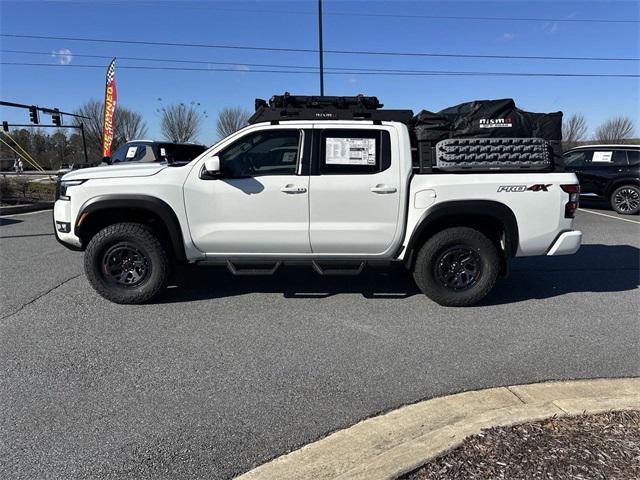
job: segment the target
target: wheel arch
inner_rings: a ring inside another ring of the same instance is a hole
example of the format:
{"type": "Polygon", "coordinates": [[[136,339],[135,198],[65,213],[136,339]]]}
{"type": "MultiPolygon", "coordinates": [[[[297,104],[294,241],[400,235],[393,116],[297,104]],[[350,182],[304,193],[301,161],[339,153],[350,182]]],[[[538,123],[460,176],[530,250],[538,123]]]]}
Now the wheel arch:
{"type": "Polygon", "coordinates": [[[627,185],[632,185],[640,188],[640,179],[637,177],[622,177],[618,178],[612,180],[607,186],[605,193],[605,197],[609,198],[616,189],[622,186],[627,185]]]}
{"type": "Polygon", "coordinates": [[[175,259],[182,262],[186,260],[184,241],[178,218],[172,207],[162,200],[156,197],[145,195],[128,195],[108,194],[92,198],[85,202],[79,210],[74,223],[74,232],[81,240],[84,248],[94,234],[101,229],[111,224],[126,221],[134,221],[149,225],[156,231],[164,236],[168,242],[175,259]]]}
{"type": "Polygon", "coordinates": [[[431,235],[448,228],[458,226],[467,226],[475,228],[484,233],[496,244],[503,256],[503,273],[507,274],[509,262],[516,254],[519,242],[519,232],[516,217],[512,210],[506,205],[497,201],[485,200],[462,200],[458,201],[448,201],[436,204],[427,210],[421,217],[414,228],[409,240],[405,257],[405,265],[412,270],[414,265],[417,251],[431,235]],[[502,239],[504,243],[504,250],[501,244],[502,239]]]}

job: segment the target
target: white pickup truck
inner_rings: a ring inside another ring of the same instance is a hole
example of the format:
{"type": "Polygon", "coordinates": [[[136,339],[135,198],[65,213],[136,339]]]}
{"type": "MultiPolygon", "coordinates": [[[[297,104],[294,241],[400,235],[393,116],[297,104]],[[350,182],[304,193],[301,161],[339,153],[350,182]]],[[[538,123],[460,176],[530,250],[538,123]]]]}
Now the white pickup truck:
{"type": "Polygon", "coordinates": [[[186,165],[139,164],[91,168],[70,172],[60,179],[54,211],[54,226],[57,239],[71,249],[84,251],[86,276],[99,295],[118,303],[143,303],[160,294],[175,263],[226,264],[233,274],[269,274],[289,263],[307,263],[321,274],[358,274],[367,264],[401,262],[412,272],[418,287],[431,299],[444,306],[474,305],[489,293],[499,275],[507,275],[511,257],[573,254],[580,248],[582,233],[573,229],[573,218],[578,205],[578,181],[573,173],[536,172],[520,173],[416,173],[413,165],[409,129],[404,122],[365,120],[329,120],[292,120],[256,122],[222,140],[186,165]]]}

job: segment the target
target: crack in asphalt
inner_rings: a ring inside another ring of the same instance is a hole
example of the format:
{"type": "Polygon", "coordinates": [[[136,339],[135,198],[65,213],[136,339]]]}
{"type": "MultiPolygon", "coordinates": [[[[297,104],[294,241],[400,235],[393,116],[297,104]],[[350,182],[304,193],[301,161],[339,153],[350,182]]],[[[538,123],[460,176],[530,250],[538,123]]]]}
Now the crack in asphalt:
{"type": "Polygon", "coordinates": [[[0,317],[0,320],[3,320],[15,315],[31,304],[53,292],[55,290],[69,282],[83,275],[81,272],[60,282],[51,288],[44,292],[36,296],[25,303],[20,305],[17,309],[0,317]]]}

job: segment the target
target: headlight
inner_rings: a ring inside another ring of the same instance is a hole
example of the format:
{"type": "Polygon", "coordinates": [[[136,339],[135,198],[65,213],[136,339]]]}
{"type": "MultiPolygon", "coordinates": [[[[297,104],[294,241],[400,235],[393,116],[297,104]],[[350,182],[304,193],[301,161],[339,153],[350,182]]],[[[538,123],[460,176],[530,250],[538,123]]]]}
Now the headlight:
{"type": "Polygon", "coordinates": [[[87,180],[66,180],[68,181],[61,180],[59,183],[59,187],[57,190],[58,195],[57,196],[58,199],[67,200],[71,200],[67,192],[68,188],[79,185],[85,182],[87,180]]]}

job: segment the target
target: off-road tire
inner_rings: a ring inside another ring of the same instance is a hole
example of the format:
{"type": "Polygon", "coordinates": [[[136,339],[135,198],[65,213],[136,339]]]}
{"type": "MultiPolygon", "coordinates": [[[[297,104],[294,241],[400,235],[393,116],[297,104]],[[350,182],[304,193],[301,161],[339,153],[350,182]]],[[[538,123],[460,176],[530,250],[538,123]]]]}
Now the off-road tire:
{"type": "Polygon", "coordinates": [[[93,288],[104,298],[119,304],[138,304],[147,302],[156,296],[164,287],[170,274],[170,263],[166,248],[157,236],[147,226],[137,223],[117,223],[106,227],[98,232],[91,240],[86,249],[84,257],[84,267],[86,275],[93,288]],[[107,267],[103,265],[105,257],[111,248],[116,248],[120,245],[131,245],[144,259],[147,270],[144,276],[136,285],[124,285],[116,282],[107,271],[107,267]]]}
{"type": "Polygon", "coordinates": [[[614,190],[611,194],[609,200],[611,206],[616,213],[624,215],[636,215],[640,210],[640,188],[636,185],[622,185],[614,190]]]}
{"type": "Polygon", "coordinates": [[[492,290],[500,271],[500,256],[493,242],[482,233],[472,228],[464,227],[455,227],[440,231],[427,240],[418,252],[413,272],[414,279],[418,287],[424,294],[437,303],[443,306],[472,306],[481,301],[492,290]],[[443,275],[438,273],[438,267],[448,255],[455,255],[455,252],[468,250],[474,257],[478,266],[477,273],[471,276],[471,283],[468,287],[455,290],[451,287],[447,287],[441,279],[443,275]]]}

